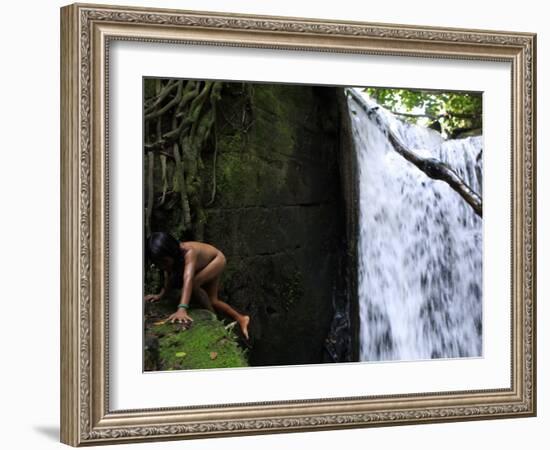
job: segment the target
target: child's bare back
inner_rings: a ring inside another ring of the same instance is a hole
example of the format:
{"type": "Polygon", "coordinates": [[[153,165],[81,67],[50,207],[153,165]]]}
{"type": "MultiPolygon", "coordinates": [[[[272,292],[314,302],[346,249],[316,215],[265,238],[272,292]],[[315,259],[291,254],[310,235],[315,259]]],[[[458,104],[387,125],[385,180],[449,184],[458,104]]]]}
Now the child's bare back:
{"type": "Polygon", "coordinates": [[[198,272],[208,265],[213,259],[221,253],[218,249],[211,245],[206,243],[194,241],[186,241],[180,243],[180,247],[187,252],[187,251],[192,250],[195,252],[196,258],[196,262],[195,271],[198,272]]]}

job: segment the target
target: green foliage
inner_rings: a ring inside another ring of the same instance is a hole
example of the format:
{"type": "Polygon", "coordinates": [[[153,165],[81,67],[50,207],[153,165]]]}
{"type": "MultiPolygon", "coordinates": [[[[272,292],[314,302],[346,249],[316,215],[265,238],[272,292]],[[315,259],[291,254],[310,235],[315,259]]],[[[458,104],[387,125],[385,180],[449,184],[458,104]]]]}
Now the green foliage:
{"type": "Polygon", "coordinates": [[[442,132],[444,135],[452,137],[463,131],[482,128],[482,93],[468,92],[453,92],[384,88],[369,88],[363,90],[380,105],[388,109],[408,122],[428,126],[442,132]]]}

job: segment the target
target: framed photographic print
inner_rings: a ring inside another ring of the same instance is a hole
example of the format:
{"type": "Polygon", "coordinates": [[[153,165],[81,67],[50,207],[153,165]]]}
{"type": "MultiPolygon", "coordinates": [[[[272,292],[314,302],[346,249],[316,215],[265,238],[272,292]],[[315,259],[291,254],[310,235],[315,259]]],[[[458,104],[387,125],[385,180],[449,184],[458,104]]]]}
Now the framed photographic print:
{"type": "Polygon", "coordinates": [[[528,33],[443,28],[76,4],[61,8],[62,170],[61,441],[74,446],[129,442],[529,416],[536,415],[535,280],[535,134],[536,35],[528,33]]]}

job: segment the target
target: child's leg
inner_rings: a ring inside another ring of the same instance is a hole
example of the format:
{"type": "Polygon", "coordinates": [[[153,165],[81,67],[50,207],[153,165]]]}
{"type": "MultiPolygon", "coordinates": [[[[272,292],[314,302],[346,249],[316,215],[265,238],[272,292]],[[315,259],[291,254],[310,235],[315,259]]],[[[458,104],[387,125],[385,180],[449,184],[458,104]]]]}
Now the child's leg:
{"type": "Polygon", "coordinates": [[[243,315],[238,312],[228,304],[218,298],[217,294],[218,288],[218,280],[208,284],[205,290],[206,290],[209,296],[211,302],[214,309],[230,317],[238,323],[246,339],[250,338],[249,337],[248,332],[248,325],[250,321],[250,317],[246,315],[243,315]],[[209,287],[214,286],[216,287],[209,287]]]}
{"type": "Polygon", "coordinates": [[[218,298],[219,280],[225,266],[225,257],[220,253],[213,260],[196,275],[193,281],[194,285],[202,287],[206,292],[214,309],[223,313],[239,323],[244,336],[248,339],[248,325],[250,320],[249,316],[243,315],[239,313],[229,305],[218,298]]]}
{"type": "Polygon", "coordinates": [[[208,295],[205,290],[201,287],[196,285],[193,289],[193,293],[192,294],[193,298],[197,300],[201,306],[203,308],[207,309],[211,311],[214,311],[213,305],[208,295]]]}

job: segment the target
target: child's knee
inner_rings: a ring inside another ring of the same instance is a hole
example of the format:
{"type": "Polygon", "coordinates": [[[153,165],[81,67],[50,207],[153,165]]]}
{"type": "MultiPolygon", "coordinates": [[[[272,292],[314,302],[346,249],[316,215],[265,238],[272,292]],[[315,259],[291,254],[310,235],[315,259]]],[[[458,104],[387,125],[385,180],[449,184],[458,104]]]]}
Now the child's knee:
{"type": "Polygon", "coordinates": [[[220,251],[218,253],[218,257],[220,261],[220,264],[222,268],[226,266],[226,258],[224,254],[220,251]]]}

